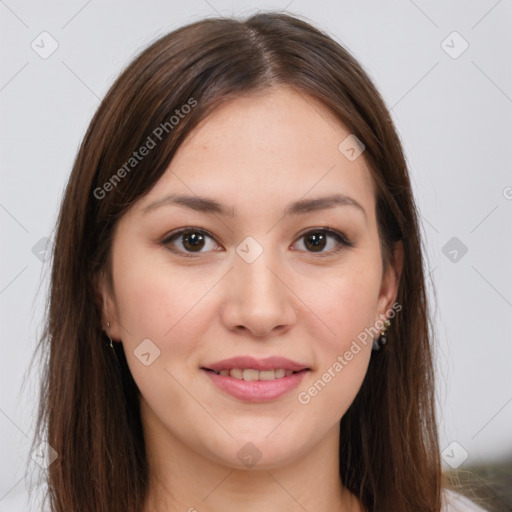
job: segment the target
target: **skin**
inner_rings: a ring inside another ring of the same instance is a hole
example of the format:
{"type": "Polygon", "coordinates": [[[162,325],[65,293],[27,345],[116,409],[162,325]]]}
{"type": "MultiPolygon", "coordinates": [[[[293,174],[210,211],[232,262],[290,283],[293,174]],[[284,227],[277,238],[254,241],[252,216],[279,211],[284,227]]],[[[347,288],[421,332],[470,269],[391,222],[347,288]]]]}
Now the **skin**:
{"type": "Polygon", "coordinates": [[[233,100],[219,107],[191,133],[176,154],[169,168],[149,193],[118,221],[112,247],[113,291],[100,279],[105,330],[109,320],[112,340],[122,342],[129,366],[140,391],[141,414],[150,469],[150,484],[145,511],[304,511],[360,511],[358,500],[340,483],[338,465],[339,422],[359,391],[372,354],[370,341],[358,353],[307,405],[299,403],[297,393],[309,389],[363,331],[387,314],[395,302],[402,269],[403,249],[400,243],[395,248],[396,265],[383,273],[371,176],[363,155],[351,162],[337,148],[350,132],[319,102],[285,86],[233,100]],[[223,394],[199,367],[236,355],[284,356],[311,367],[298,388],[272,402],[248,403],[223,394]],[[160,206],[144,214],[142,209],[170,193],[207,196],[237,211],[234,218],[200,212],[175,205],[160,206]],[[340,206],[300,215],[283,215],[284,208],[294,200],[326,196],[336,192],[347,194],[362,204],[367,216],[353,206],[340,206]],[[332,237],[316,253],[304,231],[328,227],[344,234],[354,245],[333,253],[339,243],[332,237]],[[164,245],[159,243],[174,231],[182,227],[203,228],[211,234],[195,252],[186,235],[164,245]],[[235,248],[249,235],[263,248],[263,253],[251,264],[238,255],[235,248]],[[151,339],[161,353],[149,366],[143,365],[134,352],[144,339],[151,339]],[[236,455],[250,441],[262,455],[255,466],[248,468],[236,455]]]}

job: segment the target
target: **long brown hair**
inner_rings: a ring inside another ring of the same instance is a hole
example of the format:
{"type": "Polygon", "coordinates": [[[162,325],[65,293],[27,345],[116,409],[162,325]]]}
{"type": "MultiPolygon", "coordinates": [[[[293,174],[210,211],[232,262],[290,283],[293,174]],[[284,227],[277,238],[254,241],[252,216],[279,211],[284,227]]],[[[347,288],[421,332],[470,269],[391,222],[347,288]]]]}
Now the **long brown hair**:
{"type": "Polygon", "coordinates": [[[384,102],[361,65],[336,41],[297,16],[269,12],[256,14],[246,19],[212,18],[194,22],[160,38],[134,59],[111,87],[92,120],[78,152],[62,203],[56,231],[46,323],[38,347],[45,358],[35,443],[46,440],[59,455],[47,470],[48,495],[52,512],[141,512],[149,476],[138,404],[138,390],[128,368],[121,343],[115,343],[115,353],[106,347],[95,284],[100,271],[110,276],[110,253],[113,230],[120,217],[156,183],[191,130],[223,101],[283,84],[320,101],[365,144],[364,156],[370,168],[376,192],[377,218],[384,266],[392,263],[393,243],[401,239],[404,247],[404,264],[397,300],[403,307],[387,331],[389,343],[371,359],[363,385],[340,424],[340,479],[359,498],[367,511],[439,512],[441,504],[442,477],[435,412],[432,352],[432,327],[426,293],[423,253],[417,214],[403,151],[393,123],[384,102]],[[143,159],[131,162],[134,151],[146,144],[150,137],[156,143],[143,159]],[[176,110],[195,102],[177,124],[170,121],[176,110]],[[155,141],[155,128],[163,126],[160,140],[155,141]]]}

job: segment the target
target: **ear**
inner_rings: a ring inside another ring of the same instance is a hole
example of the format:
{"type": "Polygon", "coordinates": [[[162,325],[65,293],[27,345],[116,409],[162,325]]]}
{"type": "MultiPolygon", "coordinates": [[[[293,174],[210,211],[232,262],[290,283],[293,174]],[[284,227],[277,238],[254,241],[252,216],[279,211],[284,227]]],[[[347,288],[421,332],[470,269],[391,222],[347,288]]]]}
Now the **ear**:
{"type": "Polygon", "coordinates": [[[393,260],[384,274],[381,283],[381,288],[378,301],[378,313],[387,316],[386,312],[390,310],[396,301],[400,281],[402,274],[404,259],[403,241],[399,240],[394,245],[393,260]]]}
{"type": "Polygon", "coordinates": [[[117,318],[117,311],[114,293],[108,279],[103,270],[101,270],[95,277],[94,281],[95,297],[99,310],[101,313],[101,324],[102,328],[112,339],[117,341],[121,339],[120,332],[120,327],[117,318]],[[109,323],[110,327],[106,324],[109,323]]]}

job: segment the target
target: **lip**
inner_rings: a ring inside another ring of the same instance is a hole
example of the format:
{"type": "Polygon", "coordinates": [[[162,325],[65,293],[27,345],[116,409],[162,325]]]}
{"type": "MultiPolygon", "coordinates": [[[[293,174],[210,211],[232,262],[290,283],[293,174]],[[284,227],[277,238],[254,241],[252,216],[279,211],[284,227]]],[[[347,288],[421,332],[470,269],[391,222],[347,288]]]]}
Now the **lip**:
{"type": "Polygon", "coordinates": [[[216,362],[202,368],[217,371],[235,369],[254,369],[260,371],[276,369],[283,369],[298,372],[305,369],[310,369],[307,365],[296,362],[280,356],[273,356],[261,359],[258,359],[251,356],[238,356],[216,362]]]}
{"type": "Polygon", "coordinates": [[[288,393],[299,385],[305,374],[311,370],[307,365],[279,356],[275,356],[259,359],[249,356],[237,356],[210,364],[201,368],[201,369],[221,391],[244,402],[266,402],[274,400],[288,393]],[[292,370],[297,373],[274,380],[248,381],[237,379],[230,376],[223,376],[214,372],[231,369],[254,369],[260,371],[276,369],[292,370]]]}
{"type": "Polygon", "coordinates": [[[209,371],[201,367],[201,371],[205,373],[220,390],[242,401],[249,402],[266,402],[274,400],[289,392],[298,386],[306,373],[310,371],[309,369],[303,369],[294,374],[277,379],[267,381],[263,380],[259,381],[249,381],[241,380],[228,376],[221,376],[213,371],[209,371]]]}

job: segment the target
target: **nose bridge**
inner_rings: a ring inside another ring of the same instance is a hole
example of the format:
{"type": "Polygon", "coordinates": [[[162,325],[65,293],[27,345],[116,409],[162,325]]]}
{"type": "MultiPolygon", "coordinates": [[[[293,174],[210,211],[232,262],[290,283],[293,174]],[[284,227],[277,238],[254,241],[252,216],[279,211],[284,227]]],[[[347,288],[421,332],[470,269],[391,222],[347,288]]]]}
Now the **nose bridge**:
{"type": "Polygon", "coordinates": [[[237,287],[237,293],[243,292],[244,298],[251,299],[258,304],[262,300],[269,302],[277,301],[282,298],[283,292],[283,283],[276,277],[276,273],[280,273],[281,266],[276,248],[271,247],[270,238],[264,246],[251,237],[247,237],[236,249],[237,254],[234,271],[239,287],[237,287]]]}
{"type": "Polygon", "coordinates": [[[237,246],[233,269],[229,274],[225,320],[233,327],[243,326],[259,335],[263,335],[278,326],[290,324],[294,317],[293,313],[292,294],[286,285],[285,267],[279,259],[277,248],[271,246],[269,237],[265,247],[252,237],[248,237],[237,246]]]}

